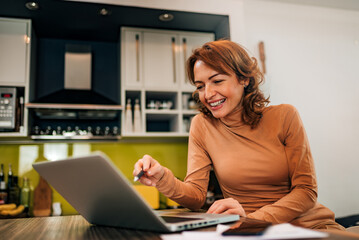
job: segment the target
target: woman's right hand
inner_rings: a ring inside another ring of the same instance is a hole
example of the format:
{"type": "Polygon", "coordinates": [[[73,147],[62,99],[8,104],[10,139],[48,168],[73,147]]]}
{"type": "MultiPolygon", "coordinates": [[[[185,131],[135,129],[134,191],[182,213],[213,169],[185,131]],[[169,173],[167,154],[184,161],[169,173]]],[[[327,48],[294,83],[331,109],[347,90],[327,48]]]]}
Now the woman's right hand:
{"type": "Polygon", "coordinates": [[[155,187],[158,181],[163,177],[164,173],[164,168],[154,159],[150,156],[149,155],[145,155],[135,163],[134,168],[133,175],[136,176],[141,172],[139,171],[144,170],[144,175],[138,180],[143,184],[149,186],[153,186],[155,187]]]}

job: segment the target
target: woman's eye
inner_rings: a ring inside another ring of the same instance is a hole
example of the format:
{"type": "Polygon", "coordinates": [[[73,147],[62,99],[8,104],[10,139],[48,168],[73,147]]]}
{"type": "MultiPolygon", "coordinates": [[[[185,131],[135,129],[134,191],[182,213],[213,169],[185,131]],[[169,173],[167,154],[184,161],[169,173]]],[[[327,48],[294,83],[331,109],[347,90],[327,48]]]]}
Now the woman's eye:
{"type": "Polygon", "coordinates": [[[203,88],[203,86],[197,86],[196,89],[199,90],[203,88]]]}
{"type": "Polygon", "coordinates": [[[215,80],[214,83],[217,83],[215,84],[223,82],[223,80],[215,80]]]}

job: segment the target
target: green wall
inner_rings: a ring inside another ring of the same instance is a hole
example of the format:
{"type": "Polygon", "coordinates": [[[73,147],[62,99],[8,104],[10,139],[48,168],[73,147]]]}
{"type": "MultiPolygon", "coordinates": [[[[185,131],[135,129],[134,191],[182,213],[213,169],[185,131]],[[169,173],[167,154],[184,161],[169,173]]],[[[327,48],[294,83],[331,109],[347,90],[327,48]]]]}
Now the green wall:
{"type": "MultiPolygon", "coordinates": [[[[82,154],[88,152],[97,151],[101,151],[106,154],[131,182],[134,180],[132,175],[134,163],[145,154],[149,154],[163,165],[172,170],[175,176],[181,179],[185,177],[187,165],[187,141],[174,142],[170,141],[153,142],[137,140],[133,140],[129,142],[77,143],[64,143],[18,144],[0,144],[0,163],[4,164],[6,176],[7,176],[9,162],[13,167],[13,174],[19,176],[19,185],[21,188],[23,177],[28,177],[33,188],[37,186],[39,179],[39,174],[31,167],[31,163],[47,160],[44,156],[48,158],[58,159],[75,154],[82,154]],[[81,149],[80,153],[77,149],[81,149]]],[[[53,202],[61,202],[62,210],[62,215],[69,215],[78,213],[53,189],[53,202]]]]}

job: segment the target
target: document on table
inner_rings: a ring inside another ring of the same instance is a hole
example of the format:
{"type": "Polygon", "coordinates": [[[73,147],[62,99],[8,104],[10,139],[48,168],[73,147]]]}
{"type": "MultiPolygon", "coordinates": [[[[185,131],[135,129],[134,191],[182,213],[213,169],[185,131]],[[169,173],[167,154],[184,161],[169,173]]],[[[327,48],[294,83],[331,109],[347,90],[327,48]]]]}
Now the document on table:
{"type": "Polygon", "coordinates": [[[222,232],[226,231],[229,227],[229,226],[219,224],[216,231],[185,231],[181,233],[175,234],[164,234],[160,236],[164,240],[178,240],[195,239],[218,240],[232,240],[236,239],[255,240],[286,239],[294,239],[317,238],[323,238],[328,237],[328,233],[316,231],[300,227],[294,226],[288,223],[274,225],[268,228],[262,235],[258,236],[242,236],[238,235],[228,236],[223,236],[222,232]]]}

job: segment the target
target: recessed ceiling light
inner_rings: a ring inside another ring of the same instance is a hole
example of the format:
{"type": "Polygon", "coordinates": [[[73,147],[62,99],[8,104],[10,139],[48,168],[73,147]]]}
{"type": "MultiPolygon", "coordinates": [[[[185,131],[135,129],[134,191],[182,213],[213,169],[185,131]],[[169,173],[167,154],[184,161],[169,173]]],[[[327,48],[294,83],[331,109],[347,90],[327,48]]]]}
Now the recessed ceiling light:
{"type": "Polygon", "coordinates": [[[26,5],[24,6],[30,10],[38,10],[39,8],[39,4],[36,2],[28,2],[25,4],[26,5]]]}
{"type": "Polygon", "coordinates": [[[101,10],[100,8],[99,14],[103,16],[106,16],[111,14],[111,11],[109,9],[103,8],[101,10]]]}
{"type": "Polygon", "coordinates": [[[164,21],[166,22],[171,21],[175,18],[174,17],[172,14],[168,13],[163,13],[165,14],[161,14],[159,17],[159,20],[164,21]]]}

